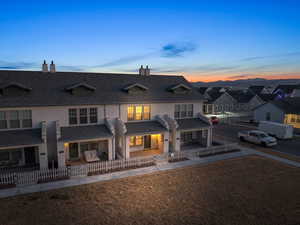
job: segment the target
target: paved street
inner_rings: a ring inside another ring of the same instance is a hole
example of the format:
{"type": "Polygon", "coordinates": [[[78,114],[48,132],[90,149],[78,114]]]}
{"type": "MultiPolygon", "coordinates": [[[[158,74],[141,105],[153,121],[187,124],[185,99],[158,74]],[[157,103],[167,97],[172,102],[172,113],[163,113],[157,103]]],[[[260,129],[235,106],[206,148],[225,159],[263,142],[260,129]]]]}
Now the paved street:
{"type": "MultiPolygon", "coordinates": [[[[214,128],[214,134],[213,134],[216,139],[222,139],[225,141],[239,141],[237,137],[237,135],[238,131],[247,130],[251,130],[256,129],[255,127],[247,126],[230,125],[220,124],[221,125],[216,125],[214,128]]],[[[277,145],[267,149],[273,149],[281,152],[295,155],[300,156],[300,137],[295,137],[291,140],[279,140],[277,145]]],[[[262,148],[264,148],[250,143],[245,143],[243,144],[249,147],[262,148]]]]}

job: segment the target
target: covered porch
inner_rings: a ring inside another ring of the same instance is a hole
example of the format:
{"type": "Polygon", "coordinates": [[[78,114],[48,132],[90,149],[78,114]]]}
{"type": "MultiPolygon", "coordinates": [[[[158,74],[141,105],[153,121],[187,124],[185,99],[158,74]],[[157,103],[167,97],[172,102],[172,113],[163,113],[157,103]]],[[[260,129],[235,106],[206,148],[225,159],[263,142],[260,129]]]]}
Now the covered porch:
{"type": "Polygon", "coordinates": [[[93,125],[89,126],[63,127],[60,130],[60,137],[58,143],[58,164],[60,168],[65,166],[83,164],[94,162],[101,161],[113,160],[115,158],[113,148],[113,143],[114,139],[113,135],[105,125],[93,125]]]}
{"type": "Polygon", "coordinates": [[[35,169],[40,168],[48,168],[47,152],[45,139],[43,140],[42,129],[36,128],[38,129],[14,130],[0,131],[0,169],[29,168],[35,169]]]}
{"type": "Polygon", "coordinates": [[[132,122],[126,123],[126,127],[127,131],[125,137],[125,150],[126,158],[141,157],[146,156],[157,155],[162,154],[168,152],[169,146],[169,133],[167,129],[157,121],[145,121],[143,122],[132,122]]]}
{"type": "Polygon", "coordinates": [[[180,140],[180,144],[179,142],[180,148],[181,151],[199,148],[205,148],[211,146],[212,142],[212,128],[209,124],[202,120],[198,118],[191,118],[187,119],[179,119],[177,120],[178,126],[177,131],[177,135],[180,140]]]}

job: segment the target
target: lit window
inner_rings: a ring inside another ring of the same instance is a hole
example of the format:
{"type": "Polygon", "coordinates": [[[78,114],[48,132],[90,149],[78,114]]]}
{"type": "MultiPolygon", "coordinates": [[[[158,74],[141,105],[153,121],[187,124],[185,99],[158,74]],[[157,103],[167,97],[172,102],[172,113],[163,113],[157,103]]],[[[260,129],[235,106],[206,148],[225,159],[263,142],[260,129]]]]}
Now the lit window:
{"type": "Polygon", "coordinates": [[[149,120],[150,118],[150,106],[148,105],[144,105],[143,108],[143,120],[149,120]]]}
{"type": "Polygon", "coordinates": [[[139,146],[141,146],[143,143],[143,136],[131,136],[130,139],[130,147],[139,146]]]}
{"type": "Polygon", "coordinates": [[[136,106],[135,109],[135,120],[142,120],[142,106],[136,106]]]}
{"type": "Polygon", "coordinates": [[[137,146],[142,145],[143,141],[142,136],[136,136],[135,146],[136,145],[137,146]]]}
{"type": "Polygon", "coordinates": [[[130,120],[134,120],[134,106],[129,106],[127,109],[128,117],[129,122],[130,120]]]}

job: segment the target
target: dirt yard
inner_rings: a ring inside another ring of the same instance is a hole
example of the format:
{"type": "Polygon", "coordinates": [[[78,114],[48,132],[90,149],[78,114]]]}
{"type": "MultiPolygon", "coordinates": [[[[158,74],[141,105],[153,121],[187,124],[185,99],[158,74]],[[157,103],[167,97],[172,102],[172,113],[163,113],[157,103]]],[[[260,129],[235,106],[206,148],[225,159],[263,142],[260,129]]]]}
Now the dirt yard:
{"type": "Polygon", "coordinates": [[[210,224],[220,225],[225,224],[231,225],[240,224],[244,225],[285,224],[295,225],[300,223],[300,169],[287,166],[278,162],[256,156],[250,156],[243,158],[223,161],[203,166],[191,167],[148,175],[92,184],[46,192],[15,197],[0,200],[0,224],[7,225],[13,224],[20,225],[50,225],[77,225],[116,224],[120,225],[125,224],[210,224]]]}

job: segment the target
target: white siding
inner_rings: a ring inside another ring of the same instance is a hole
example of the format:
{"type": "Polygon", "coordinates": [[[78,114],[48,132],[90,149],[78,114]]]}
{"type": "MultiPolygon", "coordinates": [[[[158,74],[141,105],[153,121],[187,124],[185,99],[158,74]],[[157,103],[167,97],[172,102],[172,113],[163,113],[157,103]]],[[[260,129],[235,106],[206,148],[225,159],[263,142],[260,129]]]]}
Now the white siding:
{"type": "Polygon", "coordinates": [[[270,121],[274,122],[283,123],[284,121],[284,115],[285,115],[283,111],[277,107],[270,103],[268,103],[266,104],[261,106],[255,110],[254,111],[254,120],[257,122],[261,121],[265,121],[266,120],[266,116],[269,111],[271,115],[271,117],[270,121]]]}

